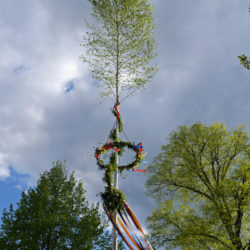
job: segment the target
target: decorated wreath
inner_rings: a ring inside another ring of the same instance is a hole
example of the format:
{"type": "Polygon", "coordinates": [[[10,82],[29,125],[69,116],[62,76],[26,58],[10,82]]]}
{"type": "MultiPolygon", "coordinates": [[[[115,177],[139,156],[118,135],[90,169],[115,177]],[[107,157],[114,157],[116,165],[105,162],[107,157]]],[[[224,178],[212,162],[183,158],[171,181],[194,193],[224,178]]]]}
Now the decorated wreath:
{"type": "Polygon", "coordinates": [[[121,172],[126,169],[128,170],[137,166],[142,162],[143,158],[146,154],[142,154],[143,150],[143,146],[141,142],[135,146],[132,142],[118,141],[111,142],[105,144],[99,148],[96,148],[95,152],[95,156],[97,160],[97,164],[100,168],[101,169],[112,168],[113,163],[114,164],[112,160],[110,158],[110,162],[106,165],[102,159],[101,160],[101,155],[107,153],[105,152],[109,150],[113,150],[116,151],[120,156],[124,150],[125,147],[132,150],[136,153],[135,158],[133,162],[126,165],[118,166],[118,170],[121,172]]]}

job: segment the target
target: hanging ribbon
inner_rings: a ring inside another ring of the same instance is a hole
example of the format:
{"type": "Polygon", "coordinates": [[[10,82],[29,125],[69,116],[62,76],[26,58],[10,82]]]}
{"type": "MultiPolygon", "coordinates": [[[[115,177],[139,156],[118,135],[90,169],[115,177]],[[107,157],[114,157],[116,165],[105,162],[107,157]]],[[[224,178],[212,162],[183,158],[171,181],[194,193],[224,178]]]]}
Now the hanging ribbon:
{"type": "Polygon", "coordinates": [[[133,231],[132,226],[130,223],[128,217],[126,215],[126,211],[124,215],[125,215],[128,221],[127,223],[125,219],[124,219],[122,214],[120,210],[119,212],[118,212],[123,221],[126,226],[130,231],[130,234],[137,243],[137,245],[141,248],[139,249],[144,249],[143,245],[141,243],[139,238],[135,232],[133,231]],[[131,225],[131,227],[129,226],[131,225]]]}
{"type": "MultiPolygon", "coordinates": [[[[126,211],[124,207],[123,209],[123,213],[119,212],[119,214],[121,217],[124,223],[136,237],[139,242],[140,242],[140,241],[137,236],[134,232],[132,228],[131,228],[132,226],[129,219],[126,211]],[[123,219],[123,216],[124,214],[127,220],[127,223],[126,221],[124,217],[123,219]],[[131,227],[129,225],[130,223],[131,227]]],[[[142,233],[139,229],[138,231],[140,232],[141,236],[140,238],[142,239],[144,243],[148,250],[152,250],[153,249],[147,239],[143,232],[142,233]]],[[[141,242],[140,245],[143,248],[141,249],[146,249],[142,246],[141,242]]],[[[137,225],[136,228],[138,229],[137,225]]],[[[139,225],[139,222],[138,223],[139,225]]]]}
{"type": "Polygon", "coordinates": [[[124,202],[124,205],[126,209],[132,220],[136,226],[143,234],[144,235],[145,235],[139,223],[132,210],[126,202],[124,202]]]}
{"type": "Polygon", "coordinates": [[[148,171],[144,170],[136,169],[132,168],[132,171],[135,172],[143,172],[143,173],[148,171]]]}
{"type": "Polygon", "coordinates": [[[121,221],[119,217],[117,217],[117,219],[119,223],[129,238],[134,244],[138,250],[140,250],[140,248],[134,240],[129,233],[126,228],[121,221]]]}
{"type": "Polygon", "coordinates": [[[131,250],[135,250],[133,248],[126,239],[123,235],[121,231],[115,221],[114,217],[108,212],[107,213],[107,214],[114,227],[115,227],[118,233],[127,245],[131,250]]]}

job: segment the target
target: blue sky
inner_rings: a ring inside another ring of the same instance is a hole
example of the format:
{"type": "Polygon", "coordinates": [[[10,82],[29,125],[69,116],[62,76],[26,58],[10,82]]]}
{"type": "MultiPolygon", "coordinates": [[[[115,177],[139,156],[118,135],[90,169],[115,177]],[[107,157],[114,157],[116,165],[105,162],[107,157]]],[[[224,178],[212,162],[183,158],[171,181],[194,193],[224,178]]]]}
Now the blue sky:
{"type": "MultiPolygon", "coordinates": [[[[69,172],[75,170],[76,178],[82,178],[86,189],[88,199],[92,202],[100,201],[96,194],[103,191],[102,172],[97,170],[93,151],[107,136],[114,122],[110,109],[113,105],[112,101],[105,99],[101,101],[96,83],[89,75],[87,68],[78,57],[85,51],[80,45],[86,29],[84,19],[89,17],[89,8],[86,1],[78,0],[71,1],[63,0],[1,0],[0,5],[0,45],[1,49],[0,70],[0,176],[1,200],[0,209],[18,201],[22,190],[35,184],[40,174],[51,167],[53,161],[66,160],[69,172]]],[[[217,122],[224,122],[229,129],[246,123],[246,129],[250,132],[250,72],[241,67],[237,56],[243,54],[250,55],[250,36],[249,32],[250,18],[248,11],[249,0],[220,0],[201,1],[196,0],[154,1],[155,5],[156,28],[155,35],[158,45],[158,56],[155,60],[159,66],[159,71],[147,88],[122,103],[121,112],[125,125],[125,132],[131,140],[137,142],[142,141],[147,155],[146,161],[150,162],[159,153],[161,145],[165,144],[167,135],[182,124],[191,125],[196,122],[202,122],[208,125],[217,122]]],[[[147,174],[129,173],[125,179],[120,178],[119,185],[126,195],[129,203],[145,227],[145,219],[150,215],[156,204],[151,198],[145,195],[145,182],[147,174]]]]}
{"type": "Polygon", "coordinates": [[[1,199],[0,208],[1,214],[4,208],[5,208],[9,209],[9,205],[12,203],[15,209],[16,205],[16,202],[19,201],[22,191],[28,188],[27,183],[28,178],[29,180],[29,175],[27,174],[20,174],[15,171],[13,167],[9,166],[9,177],[3,178],[0,182],[0,195],[1,199]]]}

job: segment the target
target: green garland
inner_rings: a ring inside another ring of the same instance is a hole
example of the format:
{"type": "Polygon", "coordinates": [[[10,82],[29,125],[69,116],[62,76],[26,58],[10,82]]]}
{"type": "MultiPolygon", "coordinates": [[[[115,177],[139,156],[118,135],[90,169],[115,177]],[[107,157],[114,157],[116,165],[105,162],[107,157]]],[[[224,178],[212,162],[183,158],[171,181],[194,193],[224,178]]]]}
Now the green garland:
{"type": "Polygon", "coordinates": [[[98,148],[96,148],[95,153],[97,161],[97,165],[98,165],[100,169],[104,170],[108,168],[111,169],[113,164],[111,160],[111,158],[109,164],[105,164],[103,160],[102,161],[100,156],[104,153],[109,150],[119,150],[118,153],[118,155],[122,155],[123,150],[124,152],[124,147],[128,147],[127,148],[132,150],[136,153],[135,160],[131,163],[126,165],[118,166],[119,171],[121,172],[126,169],[127,170],[128,170],[139,165],[142,161],[143,159],[143,155],[141,155],[141,151],[140,150],[137,146],[130,142],[120,141],[114,141],[116,142],[112,142],[104,144],[102,147],[98,148]]]}
{"type": "MultiPolygon", "coordinates": [[[[143,147],[141,143],[137,145],[130,142],[126,142],[119,139],[117,133],[116,129],[112,129],[109,136],[110,142],[103,145],[99,148],[95,148],[95,157],[97,161],[97,164],[101,170],[105,170],[105,174],[103,180],[106,183],[105,192],[101,194],[104,206],[106,210],[112,212],[110,213],[115,213],[116,211],[121,209],[124,203],[125,199],[125,195],[120,190],[113,187],[113,174],[117,167],[120,172],[131,169],[137,166],[142,162],[145,155],[142,154],[143,150],[143,147]],[[117,166],[116,159],[116,155],[115,150],[120,157],[124,151],[124,147],[133,150],[135,153],[135,158],[133,162],[126,165],[117,166]],[[109,163],[107,164],[101,159],[101,155],[107,153],[105,152],[111,150],[112,152],[109,159],[109,163]]],[[[121,133],[123,129],[123,125],[120,113],[119,114],[119,109],[115,108],[112,111],[113,115],[117,118],[119,131],[121,133]]]]}

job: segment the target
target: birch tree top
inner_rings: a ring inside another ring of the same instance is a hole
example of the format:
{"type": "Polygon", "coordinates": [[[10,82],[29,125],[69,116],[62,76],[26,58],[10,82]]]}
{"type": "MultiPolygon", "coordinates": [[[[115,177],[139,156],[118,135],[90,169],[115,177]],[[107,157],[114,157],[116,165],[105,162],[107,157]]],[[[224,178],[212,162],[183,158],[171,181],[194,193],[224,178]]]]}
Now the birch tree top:
{"type": "Polygon", "coordinates": [[[115,97],[116,101],[119,102],[119,93],[130,94],[144,86],[152,77],[158,68],[150,62],[156,55],[155,51],[156,43],[154,39],[154,18],[152,17],[153,7],[150,0],[87,0],[90,4],[93,17],[98,21],[94,24],[86,23],[89,30],[84,36],[82,46],[86,47],[86,54],[83,54],[81,57],[84,62],[88,63],[91,76],[99,82],[99,86],[103,88],[102,92],[102,96],[106,96],[115,97]]]}

